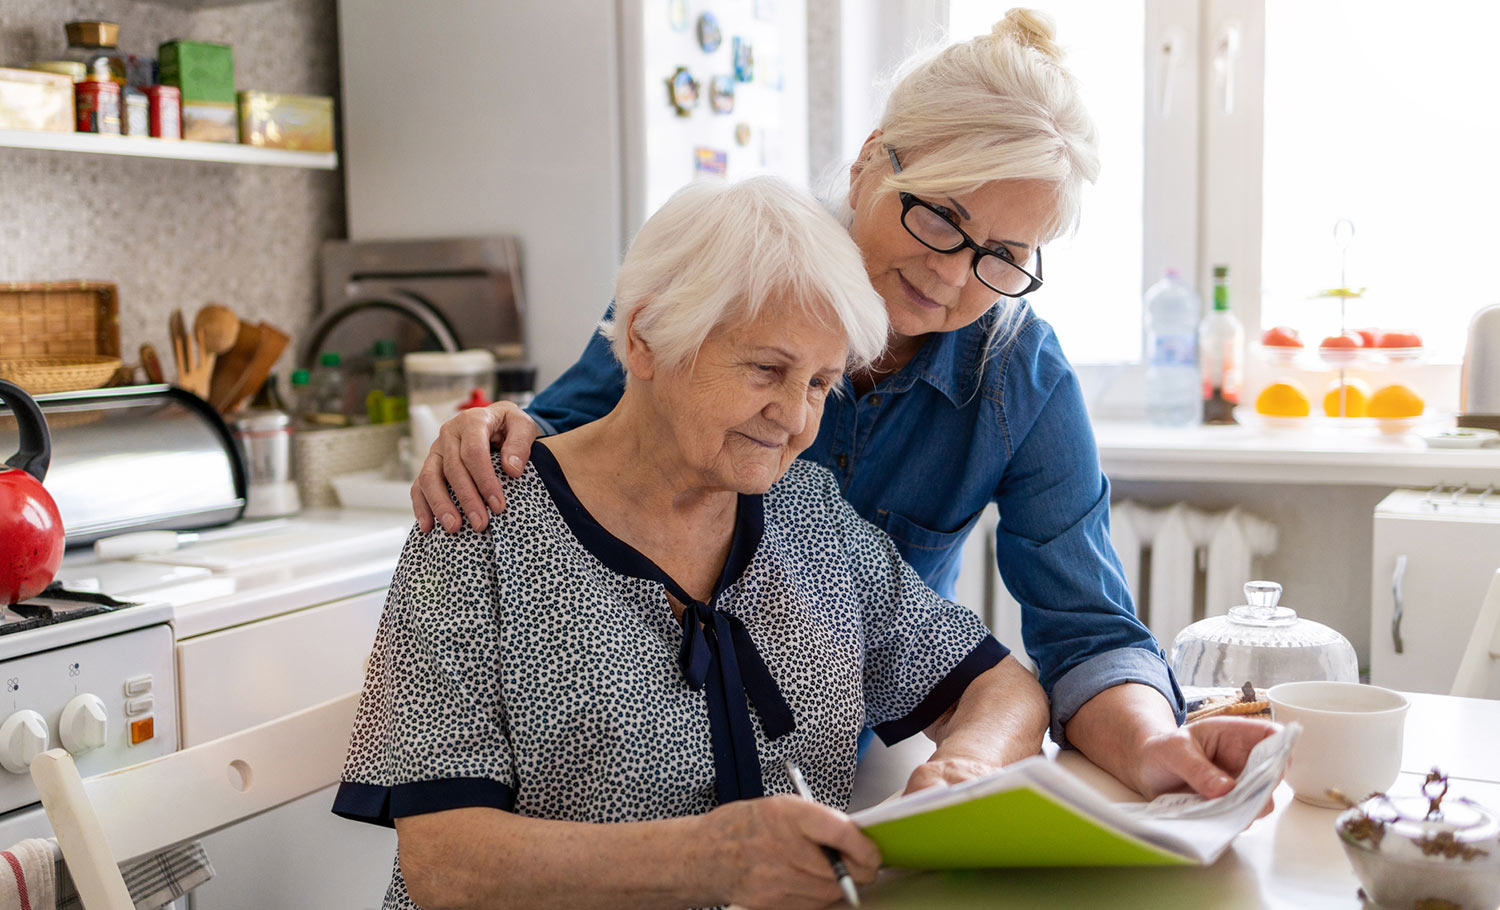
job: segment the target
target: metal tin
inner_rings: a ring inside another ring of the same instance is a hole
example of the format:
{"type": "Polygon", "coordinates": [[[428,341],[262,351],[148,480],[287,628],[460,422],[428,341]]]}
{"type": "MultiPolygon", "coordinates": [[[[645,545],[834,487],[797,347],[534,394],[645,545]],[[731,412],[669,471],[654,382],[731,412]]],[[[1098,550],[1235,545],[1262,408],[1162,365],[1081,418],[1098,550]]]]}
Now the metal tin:
{"type": "Polygon", "coordinates": [[[40,71],[0,68],[0,129],[23,129],[68,132],[74,131],[76,116],[73,99],[74,84],[69,76],[40,71]]]}
{"type": "Polygon", "coordinates": [[[114,82],[84,81],[75,84],[76,131],[117,135],[121,133],[121,87],[114,82]]]}
{"type": "Polygon", "coordinates": [[[149,135],[156,138],[176,140],[182,137],[180,91],[175,86],[153,85],[145,89],[149,107],[149,135]]]}
{"type": "Polygon", "coordinates": [[[144,93],[136,89],[126,89],[123,94],[122,131],[124,135],[136,137],[145,137],[149,135],[149,101],[144,93]]]}
{"type": "Polygon", "coordinates": [[[75,83],[83,80],[87,72],[87,67],[83,62],[74,60],[52,60],[48,61],[36,61],[29,64],[27,68],[32,70],[68,76],[75,83]]]}

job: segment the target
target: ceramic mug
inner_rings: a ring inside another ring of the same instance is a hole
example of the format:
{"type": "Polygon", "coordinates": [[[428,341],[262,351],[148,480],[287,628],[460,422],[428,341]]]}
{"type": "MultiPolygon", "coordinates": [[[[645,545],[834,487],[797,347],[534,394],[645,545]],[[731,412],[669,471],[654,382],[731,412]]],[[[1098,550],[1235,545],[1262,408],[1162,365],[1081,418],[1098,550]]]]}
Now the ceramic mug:
{"type": "Polygon", "coordinates": [[[1329,798],[1326,791],[1335,788],[1356,803],[1375,791],[1386,791],[1398,778],[1403,750],[1404,722],[1410,701],[1399,693],[1379,687],[1347,682],[1308,681],[1278,684],[1268,691],[1273,720],[1278,723],[1299,722],[1304,729],[1292,752],[1286,778],[1297,799],[1324,808],[1341,808],[1343,804],[1329,798]]]}

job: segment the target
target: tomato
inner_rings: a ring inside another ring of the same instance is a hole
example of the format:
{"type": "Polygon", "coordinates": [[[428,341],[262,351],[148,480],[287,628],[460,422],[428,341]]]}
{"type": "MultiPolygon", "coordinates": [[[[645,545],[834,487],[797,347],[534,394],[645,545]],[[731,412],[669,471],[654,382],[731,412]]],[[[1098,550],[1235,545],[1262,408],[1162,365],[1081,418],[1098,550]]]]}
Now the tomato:
{"type": "Polygon", "coordinates": [[[1262,335],[1261,344],[1268,347],[1285,347],[1302,348],[1303,344],[1297,331],[1291,328],[1278,326],[1268,330],[1262,335]]]}
{"type": "Polygon", "coordinates": [[[1418,348],[1422,346],[1422,340],[1418,334],[1411,332],[1396,332],[1383,332],[1378,342],[1378,347],[1389,348],[1418,348]]]}
{"type": "Polygon", "coordinates": [[[1339,335],[1325,337],[1320,344],[1320,349],[1339,349],[1358,348],[1362,346],[1362,338],[1358,335],[1350,332],[1339,335]]]}
{"type": "Polygon", "coordinates": [[[1376,328],[1363,328],[1354,331],[1361,337],[1363,347],[1375,347],[1379,345],[1379,340],[1382,334],[1380,330],[1376,328]]]}

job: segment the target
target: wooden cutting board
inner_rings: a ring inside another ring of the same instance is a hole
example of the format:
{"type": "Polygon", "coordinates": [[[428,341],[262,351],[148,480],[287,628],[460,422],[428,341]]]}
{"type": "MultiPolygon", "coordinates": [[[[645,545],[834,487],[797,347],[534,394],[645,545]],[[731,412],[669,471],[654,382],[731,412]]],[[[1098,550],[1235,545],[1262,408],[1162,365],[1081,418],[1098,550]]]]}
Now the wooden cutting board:
{"type": "Polygon", "coordinates": [[[258,347],[261,328],[260,324],[242,320],[239,327],[234,345],[217,359],[211,381],[209,401],[221,414],[227,412],[231,394],[237,389],[258,347]]]}

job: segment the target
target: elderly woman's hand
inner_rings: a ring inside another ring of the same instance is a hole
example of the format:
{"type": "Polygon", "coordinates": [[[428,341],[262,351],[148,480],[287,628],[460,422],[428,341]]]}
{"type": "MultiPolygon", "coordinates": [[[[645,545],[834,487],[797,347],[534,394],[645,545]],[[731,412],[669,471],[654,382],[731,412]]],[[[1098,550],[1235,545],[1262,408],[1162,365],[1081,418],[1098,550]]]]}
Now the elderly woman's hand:
{"type": "Polygon", "coordinates": [[[829,862],[819,845],[831,846],[841,854],[852,878],[861,886],[873,882],[880,864],[879,850],[843,812],[791,796],[774,796],[727,803],[702,818],[716,838],[710,852],[722,865],[722,879],[727,889],[724,899],[744,907],[821,908],[840,901],[842,895],[829,862]]]}
{"type": "Polygon", "coordinates": [[[420,528],[424,533],[434,528],[434,518],[451,534],[461,527],[460,517],[454,510],[447,490],[451,487],[474,530],[484,530],[487,526],[490,509],[499,514],[505,508],[505,497],[498,477],[493,468],[491,449],[493,444],[500,443],[504,470],[513,477],[520,476],[529,457],[531,446],[540,433],[536,423],[515,403],[503,400],[484,408],[468,408],[443,424],[411,489],[413,510],[420,528]]]}

